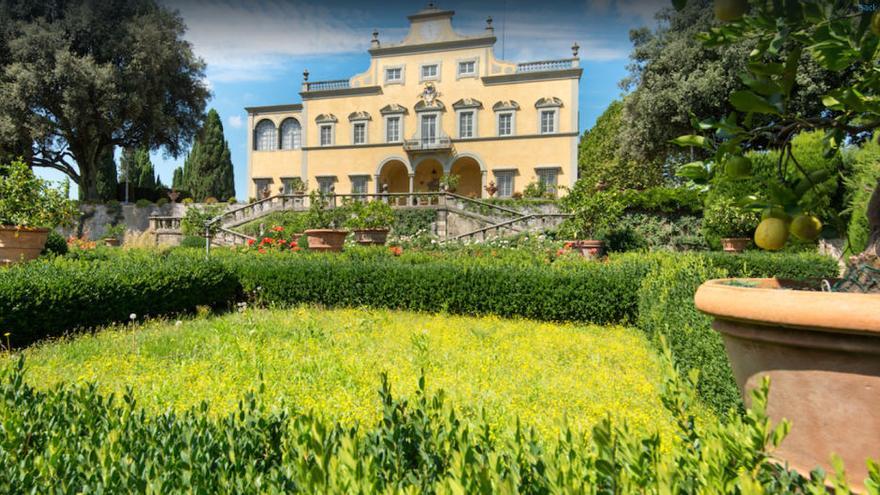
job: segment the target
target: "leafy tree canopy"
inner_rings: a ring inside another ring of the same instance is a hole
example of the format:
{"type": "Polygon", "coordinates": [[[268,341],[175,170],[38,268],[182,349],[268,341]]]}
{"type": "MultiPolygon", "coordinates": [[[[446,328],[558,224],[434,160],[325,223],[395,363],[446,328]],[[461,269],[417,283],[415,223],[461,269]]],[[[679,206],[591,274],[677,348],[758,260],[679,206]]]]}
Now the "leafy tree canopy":
{"type": "Polygon", "coordinates": [[[163,149],[175,157],[185,149],[199,127],[209,93],[204,83],[204,62],[193,54],[191,45],[182,38],[186,27],[179,15],[151,0],[50,0],[41,2],[10,0],[0,3],[0,154],[20,154],[36,166],[50,167],[62,171],[78,183],[85,199],[97,199],[97,174],[99,159],[108,147],[145,147],[151,150],[163,149]]]}

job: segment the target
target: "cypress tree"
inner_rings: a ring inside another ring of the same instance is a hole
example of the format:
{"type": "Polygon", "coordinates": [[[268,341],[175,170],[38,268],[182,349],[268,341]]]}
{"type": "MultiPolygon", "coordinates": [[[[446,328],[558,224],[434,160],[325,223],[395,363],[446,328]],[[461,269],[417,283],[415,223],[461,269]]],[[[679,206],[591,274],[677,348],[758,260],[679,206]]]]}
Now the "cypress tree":
{"type": "Polygon", "coordinates": [[[177,190],[185,189],[184,180],[184,172],[182,167],[176,167],[173,172],[172,185],[172,189],[177,190]]]}
{"type": "Polygon", "coordinates": [[[208,197],[214,197],[223,201],[235,196],[233,168],[229,146],[224,137],[222,122],[216,110],[211,109],[208,113],[203,127],[195,141],[193,147],[184,164],[183,175],[184,184],[194,199],[201,201],[208,197]]]}
{"type": "Polygon", "coordinates": [[[148,150],[144,148],[136,150],[135,157],[135,168],[133,172],[133,182],[139,187],[152,190],[156,189],[155,171],[150,159],[148,150]]]}
{"type": "MultiPolygon", "coordinates": [[[[117,195],[117,177],[116,164],[114,158],[114,147],[110,146],[103,151],[98,160],[98,166],[96,172],[96,183],[98,198],[103,201],[114,200],[117,195]]],[[[83,197],[82,190],[80,196],[83,197]]]]}

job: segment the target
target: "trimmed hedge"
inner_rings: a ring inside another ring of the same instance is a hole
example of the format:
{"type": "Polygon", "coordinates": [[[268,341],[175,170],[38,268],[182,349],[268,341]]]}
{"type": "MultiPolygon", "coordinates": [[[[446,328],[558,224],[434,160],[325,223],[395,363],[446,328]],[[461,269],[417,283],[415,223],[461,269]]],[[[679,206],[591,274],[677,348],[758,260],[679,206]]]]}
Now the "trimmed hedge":
{"type": "Polygon", "coordinates": [[[535,265],[512,266],[509,262],[491,262],[486,259],[440,260],[413,264],[402,262],[386,256],[357,259],[327,256],[293,256],[280,254],[261,256],[259,260],[235,256],[225,258],[227,265],[237,273],[244,290],[262,302],[277,305],[312,303],[330,306],[364,306],[473,315],[487,314],[554,321],[587,321],[604,324],[633,321],[637,304],[637,293],[640,282],[650,266],[635,257],[612,263],[564,263],[558,267],[535,265]]]}
{"type": "Polygon", "coordinates": [[[638,318],[637,326],[659,347],[661,335],[666,340],[677,368],[686,373],[693,369],[699,370],[698,392],[703,401],[720,414],[731,408],[742,409],[742,401],[720,335],[710,327],[712,318],[696,310],[693,297],[698,287],[708,279],[733,277],[778,277],[798,280],[832,278],[837,275],[838,267],[834,259],[813,253],[791,254],[772,254],[755,251],[736,255],[724,253],[677,254],[655,255],[656,264],[643,280],[639,291],[638,318]]]}
{"type": "Polygon", "coordinates": [[[207,260],[193,252],[162,254],[155,252],[124,252],[118,255],[96,260],[58,258],[19,265],[0,271],[0,332],[9,332],[12,345],[26,345],[42,338],[59,336],[78,328],[88,328],[115,322],[128,321],[132,313],[137,317],[156,316],[192,310],[198,305],[219,306],[234,300],[239,292],[239,282],[218,260],[207,260]]]}

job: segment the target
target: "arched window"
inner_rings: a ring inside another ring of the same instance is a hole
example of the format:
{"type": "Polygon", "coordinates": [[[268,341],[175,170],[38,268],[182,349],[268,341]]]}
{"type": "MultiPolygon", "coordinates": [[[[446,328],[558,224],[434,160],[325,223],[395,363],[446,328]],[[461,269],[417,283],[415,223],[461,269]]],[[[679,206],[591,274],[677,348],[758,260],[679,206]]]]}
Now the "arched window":
{"type": "Polygon", "coordinates": [[[255,148],[259,151],[266,151],[278,149],[277,131],[273,122],[269,120],[264,120],[259,122],[255,130],[255,148]]]}
{"type": "Polygon", "coordinates": [[[301,147],[302,143],[301,125],[296,119],[288,118],[281,125],[281,148],[285,150],[297,149],[301,147]]]}

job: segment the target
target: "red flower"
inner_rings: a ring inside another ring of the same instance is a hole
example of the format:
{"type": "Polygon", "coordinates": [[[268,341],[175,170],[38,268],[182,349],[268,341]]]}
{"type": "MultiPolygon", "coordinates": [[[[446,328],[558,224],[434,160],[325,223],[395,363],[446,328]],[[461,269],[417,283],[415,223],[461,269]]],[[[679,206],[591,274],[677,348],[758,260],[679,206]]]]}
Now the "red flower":
{"type": "Polygon", "coordinates": [[[301,248],[298,246],[294,246],[293,249],[293,251],[300,251],[301,248]]]}
{"type": "Polygon", "coordinates": [[[573,242],[567,242],[564,244],[564,248],[569,249],[573,246],[573,242]]]}
{"type": "Polygon", "coordinates": [[[255,240],[253,239],[249,239],[247,242],[248,246],[252,246],[255,242],[255,240]]]}
{"type": "Polygon", "coordinates": [[[266,253],[265,249],[261,248],[259,248],[258,251],[259,253],[264,254],[266,253]]]}
{"type": "Polygon", "coordinates": [[[270,244],[274,241],[272,239],[268,237],[264,237],[261,242],[261,244],[270,244]]]}
{"type": "Polygon", "coordinates": [[[279,239],[275,242],[279,245],[283,245],[282,246],[286,244],[286,241],[282,239],[279,239]]]}
{"type": "Polygon", "coordinates": [[[282,226],[274,226],[272,230],[276,232],[282,232],[284,229],[284,227],[282,226]]]}
{"type": "Polygon", "coordinates": [[[557,252],[557,256],[560,256],[564,254],[565,252],[565,250],[563,249],[559,249],[557,252]]]}
{"type": "Polygon", "coordinates": [[[400,256],[402,253],[402,248],[398,246],[393,246],[389,248],[389,249],[394,256],[400,256]]]}

